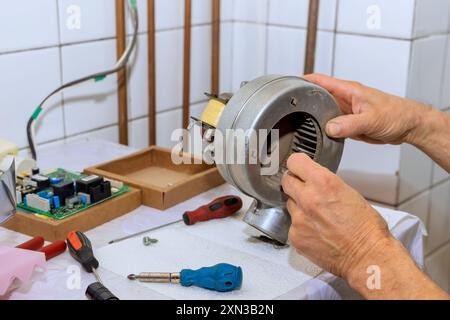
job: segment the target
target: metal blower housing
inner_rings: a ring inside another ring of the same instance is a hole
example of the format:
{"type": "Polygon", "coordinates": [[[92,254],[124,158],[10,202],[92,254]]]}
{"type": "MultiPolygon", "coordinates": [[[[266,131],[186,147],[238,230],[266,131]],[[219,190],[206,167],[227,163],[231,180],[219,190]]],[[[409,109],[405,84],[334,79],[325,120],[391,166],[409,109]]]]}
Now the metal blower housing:
{"type": "MultiPolygon", "coordinates": [[[[268,130],[279,129],[279,160],[280,166],[276,174],[269,176],[261,175],[261,163],[252,164],[247,161],[243,164],[237,164],[217,163],[217,168],[226,181],[255,199],[245,216],[244,221],[280,243],[286,243],[289,228],[291,223],[289,214],[286,210],[287,197],[283,192],[281,186],[281,178],[286,170],[286,162],[290,155],[297,152],[302,152],[308,155],[314,160],[336,173],[342,155],[344,144],[343,140],[331,139],[324,133],[326,122],[342,114],[333,96],[324,89],[301,78],[292,76],[267,75],[246,83],[231,98],[222,112],[218,121],[216,129],[225,137],[227,129],[242,129],[246,131],[264,129],[268,130]]],[[[226,149],[236,147],[233,141],[226,140],[220,146],[215,139],[214,144],[215,151],[222,147],[224,154],[231,151],[226,149]]],[[[270,145],[270,139],[268,135],[266,143],[270,145]]]]}

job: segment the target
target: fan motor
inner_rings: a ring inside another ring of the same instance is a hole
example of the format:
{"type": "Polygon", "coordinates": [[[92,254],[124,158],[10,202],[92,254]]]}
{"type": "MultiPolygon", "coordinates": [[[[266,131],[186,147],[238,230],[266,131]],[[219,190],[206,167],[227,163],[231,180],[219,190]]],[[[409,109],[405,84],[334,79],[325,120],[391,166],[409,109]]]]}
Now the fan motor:
{"type": "Polygon", "coordinates": [[[287,171],[286,162],[292,153],[304,153],[318,163],[335,173],[341,160],[345,140],[328,138],[324,130],[327,122],[341,114],[339,107],[330,93],[324,89],[299,77],[268,75],[243,84],[233,96],[225,94],[213,99],[203,113],[201,120],[215,132],[209,136],[216,136],[220,132],[223,139],[211,139],[214,143],[205,151],[210,154],[204,156],[216,159],[219,152],[223,155],[245,153],[245,162],[216,161],[216,166],[225,180],[255,200],[246,213],[244,221],[278,242],[286,244],[291,220],[286,208],[287,197],[281,187],[282,176],[287,171]],[[250,143],[253,138],[250,134],[261,131],[269,133],[262,138],[258,136],[258,143],[265,146],[265,153],[257,152],[256,161],[250,161],[252,154],[250,143]],[[271,175],[261,175],[261,169],[267,166],[262,156],[271,157],[273,152],[277,152],[278,167],[271,175]],[[235,143],[236,136],[228,134],[229,130],[238,130],[245,132],[244,147],[240,147],[235,143]],[[278,140],[276,145],[272,135],[273,129],[278,129],[278,140]]]}

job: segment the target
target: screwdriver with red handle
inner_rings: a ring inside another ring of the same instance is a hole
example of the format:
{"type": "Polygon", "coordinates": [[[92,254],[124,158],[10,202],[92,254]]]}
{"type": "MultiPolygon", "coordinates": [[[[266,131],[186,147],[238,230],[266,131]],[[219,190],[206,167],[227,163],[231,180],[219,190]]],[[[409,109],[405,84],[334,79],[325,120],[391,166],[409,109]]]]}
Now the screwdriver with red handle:
{"type": "Polygon", "coordinates": [[[239,196],[228,195],[216,199],[211,202],[196,209],[192,211],[186,211],[183,215],[183,220],[186,225],[192,225],[198,222],[202,221],[206,221],[214,219],[223,218],[231,216],[242,208],[242,200],[239,196]]]}

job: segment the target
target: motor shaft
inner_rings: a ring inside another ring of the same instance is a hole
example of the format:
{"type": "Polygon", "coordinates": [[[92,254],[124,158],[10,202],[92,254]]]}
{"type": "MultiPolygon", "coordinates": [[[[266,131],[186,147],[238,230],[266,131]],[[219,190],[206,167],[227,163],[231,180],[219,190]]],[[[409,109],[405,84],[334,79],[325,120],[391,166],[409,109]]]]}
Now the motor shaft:
{"type": "Polygon", "coordinates": [[[180,283],[180,273],[170,273],[150,272],[142,272],[137,275],[133,274],[128,275],[128,279],[133,280],[137,280],[143,282],[164,283],[180,283]]]}

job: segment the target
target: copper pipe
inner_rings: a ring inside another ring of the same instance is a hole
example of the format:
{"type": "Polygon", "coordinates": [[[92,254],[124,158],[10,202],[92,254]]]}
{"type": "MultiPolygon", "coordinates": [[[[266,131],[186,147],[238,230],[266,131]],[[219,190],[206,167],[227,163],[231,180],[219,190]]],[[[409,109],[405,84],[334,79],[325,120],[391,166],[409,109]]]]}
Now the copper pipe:
{"type": "MultiPolygon", "coordinates": [[[[117,74],[118,88],[118,113],[119,135],[119,143],[126,145],[128,145],[128,119],[127,96],[127,73],[126,68],[121,69],[117,74]]],[[[116,46],[116,51],[118,58],[122,55],[126,48],[125,6],[125,0],[116,0],[116,33],[117,37],[116,46]]]]}
{"type": "Polygon", "coordinates": [[[184,50],[183,73],[183,107],[182,105],[183,113],[183,128],[187,128],[189,121],[190,94],[190,79],[191,67],[190,69],[191,59],[191,11],[192,7],[191,0],[185,0],[185,6],[184,29],[184,50]]]}
{"type": "Polygon", "coordinates": [[[212,0],[212,55],[211,92],[214,95],[219,95],[220,63],[220,10],[221,0],[212,0]]]}
{"type": "Polygon", "coordinates": [[[148,15],[148,93],[149,97],[148,112],[148,136],[149,146],[156,145],[156,48],[156,39],[155,16],[155,0],[148,0],[147,4],[148,8],[147,17],[148,15]]]}
{"type": "Polygon", "coordinates": [[[304,69],[304,74],[309,74],[314,72],[317,35],[318,22],[319,8],[320,0],[310,0],[309,5],[308,24],[306,46],[305,62],[304,69]]]}

